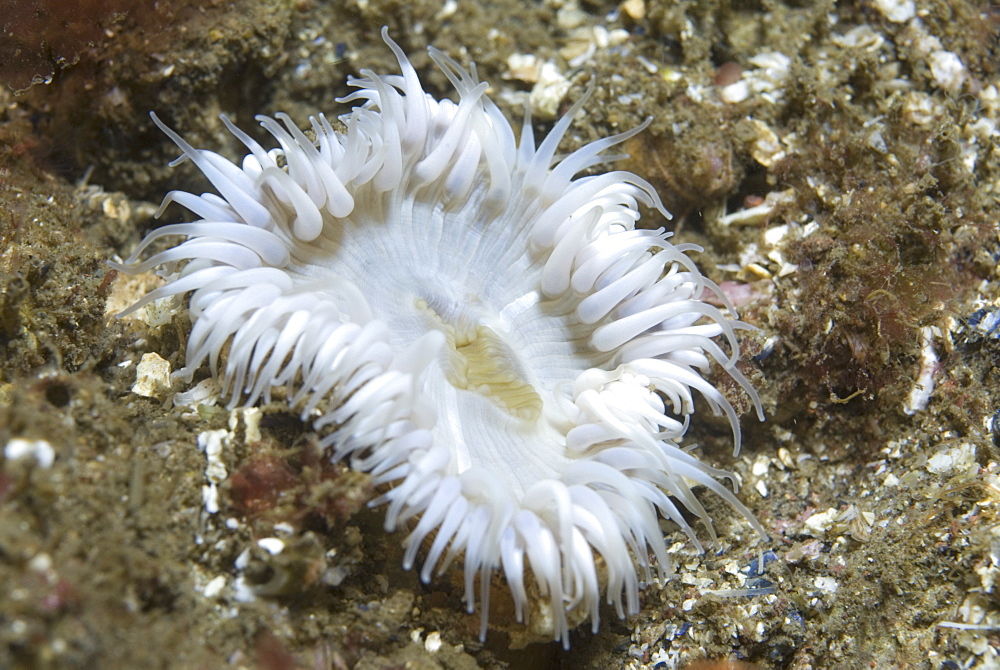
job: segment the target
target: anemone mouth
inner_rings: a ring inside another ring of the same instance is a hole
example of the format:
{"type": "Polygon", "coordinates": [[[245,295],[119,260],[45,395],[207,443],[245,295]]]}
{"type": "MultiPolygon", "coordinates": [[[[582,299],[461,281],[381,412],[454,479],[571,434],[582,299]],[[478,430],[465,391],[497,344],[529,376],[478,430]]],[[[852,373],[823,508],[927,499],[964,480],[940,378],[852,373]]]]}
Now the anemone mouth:
{"type": "Polygon", "coordinates": [[[555,151],[585,95],[536,147],[528,114],[519,139],[476,77],[436,49],[429,53],[457,90],[458,103],[426,95],[408,59],[383,28],[383,37],[399,62],[401,75],[380,75],[364,70],[342,102],[358,103],[340,118],[347,131],[336,132],[323,115],[311,119],[313,141],[286,115],[257,118],[279,146],[268,151],[225,118],[224,123],[249,151],[240,166],[190,144],[154,116],[154,121],[209,178],[219,194],[171,192],[162,206],[176,201],[199,217],[195,222],[165,226],[151,233],[118,269],[133,273],[155,268],[169,281],[130,309],[167,295],[188,294],[192,326],[183,378],[207,363],[233,405],[268,400],[272,388],[288,387],[294,405],[324,430],[323,445],[390,488],[373,503],[386,505],[387,530],[418,518],[406,540],[405,566],[411,567],[424,540],[432,537],[420,575],[425,581],[463,555],[467,605],[473,611],[478,577],[485,636],[490,574],[502,568],[522,619],[528,599],[525,583],[529,571],[552,611],[554,635],[568,645],[567,610],[584,607],[596,630],[602,590],[620,615],[637,610],[639,584],[651,578],[650,552],[661,573],[671,569],[657,516],[669,517],[701,548],[681,509],[700,517],[714,540],[711,521],[690,487],[702,484],[740,511],[763,537],[762,527],[724,484],[727,473],[708,467],[678,445],[687,428],[695,390],[729,419],[739,449],[739,422],[731,403],[703,377],[713,360],[746,390],[763,418],[757,394],[735,366],[739,351],[735,330],[746,327],[730,309],[723,311],[701,300],[707,291],[726,299],[686,255],[698,247],[669,243],[669,232],[636,228],[640,202],[667,215],[651,185],[628,171],[577,176],[614,157],[605,153],[645,127],[595,141],[556,161],[555,151]],[[141,260],[151,241],[170,234],[185,238],[175,246],[141,260]]]}

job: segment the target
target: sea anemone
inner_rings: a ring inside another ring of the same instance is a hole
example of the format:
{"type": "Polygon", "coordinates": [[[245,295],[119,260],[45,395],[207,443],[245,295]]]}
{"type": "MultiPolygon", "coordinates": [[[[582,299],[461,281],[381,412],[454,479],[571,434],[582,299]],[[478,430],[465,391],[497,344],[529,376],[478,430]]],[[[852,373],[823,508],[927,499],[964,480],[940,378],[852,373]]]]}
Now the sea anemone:
{"type": "Polygon", "coordinates": [[[188,293],[191,327],[181,377],[188,382],[205,362],[232,406],[270,400],[272,389],[286,388],[288,402],[324,434],[322,445],[382,486],[388,531],[407,524],[404,564],[409,569],[424,546],[423,581],[464,557],[464,600],[472,613],[478,579],[485,637],[491,576],[502,568],[520,622],[531,604],[550,611],[553,635],[568,645],[569,611],[590,615],[596,632],[602,589],[620,617],[637,611],[639,585],[652,579],[650,553],[663,577],[672,568],[658,517],[670,518],[701,549],[684,511],[702,521],[715,541],[710,518],[691,488],[701,484],[739,511],[762,537],[763,528],[720,480],[733,476],[701,462],[679,444],[694,410],[694,390],[729,419],[737,450],[741,439],[737,414],[729,400],[703,377],[714,362],[744,389],[764,417],[756,392],[736,367],[739,351],[735,330],[746,327],[731,309],[721,310],[702,300],[709,293],[728,306],[722,291],[703,276],[687,254],[698,246],[670,243],[664,229],[638,229],[639,202],[668,216],[650,183],[625,170],[577,176],[618,157],[607,152],[648,125],[594,141],[558,159],[555,151],[588,96],[580,98],[536,147],[529,111],[518,139],[498,107],[485,94],[488,85],[434,47],[428,53],[459,94],[457,103],[427,95],[408,59],[383,28],[383,38],[398,60],[401,75],[380,75],[366,69],[347,82],[356,90],[338,102],[356,102],[335,127],[322,115],[310,118],[312,137],[284,114],[256,117],[279,147],[267,150],[223,116],[222,122],[249,150],[240,167],[210,151],[196,149],[153,115],[154,121],[213,184],[218,193],[170,192],[160,211],[174,201],[197,215],[198,221],[158,227],[117,269],[134,274],[156,268],[168,282],[133,305],[188,293]],[[141,260],[151,242],[177,235],[184,241],[141,260]]]}

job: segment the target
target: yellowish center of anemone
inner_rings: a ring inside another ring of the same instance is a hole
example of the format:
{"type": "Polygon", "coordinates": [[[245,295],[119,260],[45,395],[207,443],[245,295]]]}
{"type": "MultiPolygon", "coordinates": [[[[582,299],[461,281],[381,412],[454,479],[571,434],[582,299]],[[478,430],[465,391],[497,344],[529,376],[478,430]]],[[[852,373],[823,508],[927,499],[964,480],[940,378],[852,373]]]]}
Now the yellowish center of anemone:
{"type": "Polygon", "coordinates": [[[464,324],[460,320],[450,324],[423,300],[417,300],[416,307],[429,318],[433,327],[443,332],[446,339],[444,351],[443,371],[448,382],[457,389],[476,393],[486,398],[513,418],[525,421],[535,421],[541,416],[543,405],[542,399],[530,383],[525,380],[517,355],[497,332],[482,323],[464,324]]]}

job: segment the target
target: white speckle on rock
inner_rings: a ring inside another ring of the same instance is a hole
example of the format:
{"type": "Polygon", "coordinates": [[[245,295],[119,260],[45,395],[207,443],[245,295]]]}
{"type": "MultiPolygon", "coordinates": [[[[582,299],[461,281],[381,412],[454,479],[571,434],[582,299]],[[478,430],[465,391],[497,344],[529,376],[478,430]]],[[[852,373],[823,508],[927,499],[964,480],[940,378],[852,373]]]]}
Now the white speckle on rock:
{"type": "Polygon", "coordinates": [[[290,536],[294,534],[295,530],[293,526],[290,523],[282,521],[274,524],[273,529],[276,533],[284,534],[290,536]]]}
{"type": "Polygon", "coordinates": [[[949,475],[975,462],[976,449],[972,443],[964,443],[936,454],[929,459],[926,465],[926,469],[933,474],[949,475]]]}
{"type": "Polygon", "coordinates": [[[761,477],[767,474],[769,468],[770,460],[767,455],[761,454],[755,458],[751,468],[751,472],[754,476],[761,477]]]}
{"type": "Polygon", "coordinates": [[[48,469],[54,464],[55,453],[50,443],[45,440],[31,440],[20,438],[14,438],[5,444],[4,455],[7,460],[15,461],[24,459],[33,458],[41,468],[48,469]]]}
{"type": "Polygon", "coordinates": [[[742,79],[738,81],[720,88],[719,93],[720,99],[726,103],[733,104],[744,101],[750,96],[751,90],[749,81],[742,79]]]}
{"type": "MultiPolygon", "coordinates": [[[[913,415],[915,412],[925,410],[934,388],[934,380],[933,375],[937,368],[938,360],[933,344],[933,337],[936,331],[935,327],[928,326],[921,329],[921,361],[919,373],[903,409],[907,415],[913,415]]],[[[940,336],[940,331],[936,332],[940,336]]]]}
{"type": "Polygon", "coordinates": [[[263,415],[259,408],[243,408],[242,415],[245,427],[245,443],[250,444],[258,442],[262,439],[260,431],[260,422],[263,415]]]}
{"type": "Polygon", "coordinates": [[[903,23],[915,17],[916,13],[916,5],[914,0],[874,0],[873,4],[878,11],[888,20],[894,23],[903,23]]]}
{"type": "Polygon", "coordinates": [[[762,166],[771,167],[786,157],[786,152],[777,134],[762,121],[751,119],[757,136],[750,147],[751,156],[762,166]]]}
{"type": "Polygon", "coordinates": [[[557,114],[560,104],[571,87],[571,83],[553,62],[549,61],[542,64],[539,70],[538,78],[529,96],[532,109],[541,119],[553,119],[557,114]]]}
{"type": "Polygon", "coordinates": [[[835,508],[831,508],[825,511],[815,513],[803,522],[810,533],[815,536],[822,536],[827,532],[837,519],[839,513],[835,508]]]}
{"type": "Polygon", "coordinates": [[[966,69],[960,58],[954,53],[944,50],[936,50],[931,53],[928,59],[932,75],[939,86],[946,91],[954,93],[958,91],[967,77],[966,69]]]}
{"type": "Polygon", "coordinates": [[[225,443],[231,435],[223,429],[205,431],[199,434],[197,440],[198,446],[206,455],[207,462],[205,472],[205,476],[209,483],[203,486],[202,492],[203,502],[206,510],[210,515],[219,512],[217,486],[226,479],[228,474],[222,458],[222,451],[225,443]]]}
{"type": "Polygon", "coordinates": [[[935,122],[945,114],[944,108],[933,100],[933,98],[926,93],[918,91],[914,91],[909,93],[903,103],[903,109],[904,117],[911,123],[918,126],[927,126],[935,122]]]}
{"type": "Polygon", "coordinates": [[[632,19],[636,21],[640,21],[646,17],[646,7],[645,0],[625,0],[620,6],[621,10],[632,19]]]}
{"type": "Polygon", "coordinates": [[[159,354],[152,352],[143,355],[136,369],[136,383],[131,387],[132,392],[144,397],[157,398],[163,399],[170,390],[170,379],[171,367],[169,362],[162,358],[159,354]]]}
{"type": "Polygon", "coordinates": [[[424,647],[427,652],[431,653],[435,653],[440,650],[442,646],[442,642],[440,634],[437,630],[429,633],[424,641],[424,647]]]}
{"type": "Polygon", "coordinates": [[[204,587],[202,593],[207,598],[216,598],[222,591],[226,584],[226,577],[222,575],[219,575],[207,583],[204,587]]]}
{"type": "Polygon", "coordinates": [[[270,537],[266,538],[262,538],[257,541],[257,545],[262,549],[266,551],[271,555],[278,555],[283,551],[285,544],[283,540],[275,537],[270,537]]]}
{"type": "Polygon", "coordinates": [[[202,501],[206,511],[210,514],[214,514],[219,511],[218,496],[218,490],[216,485],[212,484],[202,485],[202,501]]]}
{"type": "Polygon", "coordinates": [[[541,71],[541,64],[537,56],[530,54],[515,53],[508,57],[506,62],[508,70],[504,77],[529,83],[533,83],[537,82],[541,71]]]}
{"type": "Polygon", "coordinates": [[[873,30],[867,24],[853,28],[843,35],[835,35],[831,40],[838,45],[845,48],[862,49],[868,51],[877,51],[885,42],[884,38],[873,30]]]}
{"type": "Polygon", "coordinates": [[[832,577],[826,576],[819,576],[814,579],[814,585],[821,591],[828,594],[832,594],[836,592],[839,586],[837,580],[832,577]]]}

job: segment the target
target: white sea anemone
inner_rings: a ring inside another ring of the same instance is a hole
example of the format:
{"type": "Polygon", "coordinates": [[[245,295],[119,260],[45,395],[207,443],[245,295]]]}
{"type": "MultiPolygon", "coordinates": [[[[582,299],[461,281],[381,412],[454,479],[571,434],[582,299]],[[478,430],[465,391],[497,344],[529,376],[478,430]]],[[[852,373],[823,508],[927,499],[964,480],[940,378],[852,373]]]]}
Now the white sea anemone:
{"type": "Polygon", "coordinates": [[[628,171],[576,176],[615,157],[606,153],[645,126],[592,142],[558,160],[554,152],[587,97],[583,96],[536,147],[529,116],[519,139],[475,75],[435,48],[429,54],[458,92],[458,103],[428,96],[403,51],[382,32],[403,74],[379,75],[366,70],[348,83],[357,89],[339,102],[359,102],[334,126],[322,115],[310,119],[314,140],[285,115],[256,117],[279,146],[268,151],[224,117],[225,125],[249,150],[240,167],[210,151],[195,149],[155,117],[154,121],[213,184],[219,195],[172,192],[164,199],[190,209],[199,220],[157,228],[118,269],[136,274],[156,267],[167,282],[130,309],[163,297],[190,293],[191,329],[182,376],[186,381],[206,362],[233,405],[269,401],[272,388],[287,387],[289,402],[326,434],[321,443],[387,488],[374,503],[387,504],[385,527],[391,531],[411,520],[404,561],[409,568],[428,537],[421,579],[464,556],[465,602],[473,612],[478,577],[484,636],[491,574],[502,568],[521,621],[527,609],[530,577],[553,622],[553,635],[568,645],[568,612],[577,608],[589,615],[596,631],[602,589],[620,617],[637,611],[639,584],[652,578],[650,554],[663,575],[671,566],[658,516],[669,518],[701,547],[682,510],[702,520],[714,540],[710,518],[691,488],[701,484],[738,510],[763,537],[763,528],[720,480],[731,476],[701,462],[679,444],[694,408],[693,391],[729,418],[738,450],[741,435],[737,415],[727,398],[703,378],[713,360],[747,392],[763,415],[756,393],[736,367],[739,350],[734,330],[746,327],[735,315],[702,301],[707,292],[726,299],[687,256],[695,244],[671,245],[668,232],[635,228],[640,202],[667,215],[651,185],[628,171]],[[141,261],[149,244],[168,235],[184,241],[141,261]]]}

